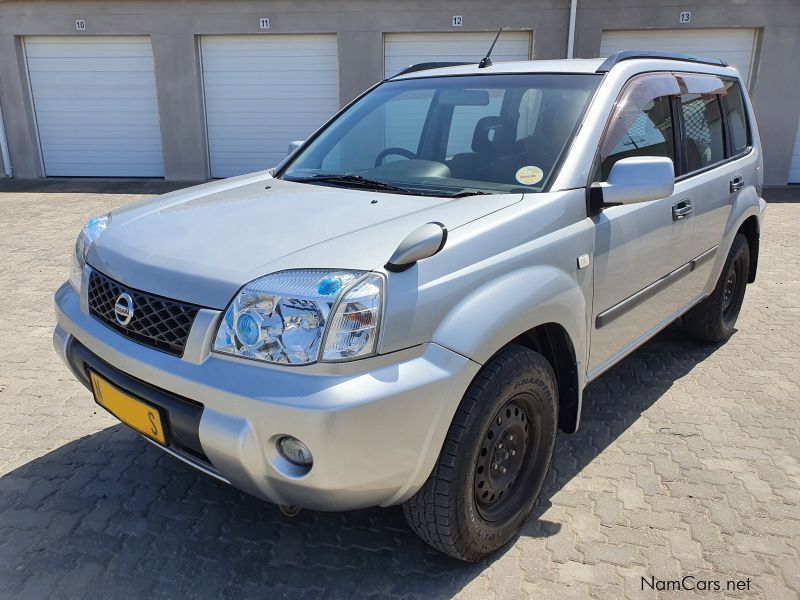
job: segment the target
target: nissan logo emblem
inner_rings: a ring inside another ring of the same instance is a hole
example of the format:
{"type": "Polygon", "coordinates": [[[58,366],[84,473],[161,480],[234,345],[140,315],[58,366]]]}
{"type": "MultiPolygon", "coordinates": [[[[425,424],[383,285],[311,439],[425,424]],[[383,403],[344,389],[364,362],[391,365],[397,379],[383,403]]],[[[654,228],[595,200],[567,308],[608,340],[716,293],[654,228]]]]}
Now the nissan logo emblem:
{"type": "Polygon", "coordinates": [[[115,320],[123,327],[128,325],[132,319],[134,314],[134,303],[132,297],[127,293],[122,293],[117,299],[114,305],[115,320]]]}

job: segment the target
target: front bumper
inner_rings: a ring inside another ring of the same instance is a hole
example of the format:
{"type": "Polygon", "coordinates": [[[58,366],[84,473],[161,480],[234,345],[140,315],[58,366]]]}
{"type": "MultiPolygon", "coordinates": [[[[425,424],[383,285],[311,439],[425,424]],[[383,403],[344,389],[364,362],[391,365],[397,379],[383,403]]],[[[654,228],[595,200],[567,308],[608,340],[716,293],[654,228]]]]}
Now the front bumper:
{"type": "Polygon", "coordinates": [[[221,312],[203,309],[196,318],[183,357],[175,357],[132,342],[89,315],[86,303],[66,282],[54,295],[58,324],[53,337],[56,350],[76,376],[85,383],[87,367],[91,367],[121,387],[167,410],[174,442],[167,450],[198,468],[250,493],[279,504],[291,504],[319,510],[345,510],[403,502],[423,485],[433,467],[460,399],[481,365],[436,344],[428,344],[386,355],[340,364],[319,364],[300,367],[276,366],[210,353],[210,347],[221,312]],[[314,455],[314,465],[307,471],[288,462],[277,451],[275,442],[286,434],[302,440],[314,455]],[[193,427],[191,413],[200,419],[193,427]],[[178,404],[163,407],[168,400],[178,404]]]}

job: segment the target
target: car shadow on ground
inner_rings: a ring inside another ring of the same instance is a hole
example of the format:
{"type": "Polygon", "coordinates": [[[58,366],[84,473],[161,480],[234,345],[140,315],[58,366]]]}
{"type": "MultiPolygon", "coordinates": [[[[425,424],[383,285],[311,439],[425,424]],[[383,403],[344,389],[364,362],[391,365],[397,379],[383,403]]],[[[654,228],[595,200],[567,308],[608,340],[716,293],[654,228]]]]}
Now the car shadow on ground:
{"type": "Polygon", "coordinates": [[[560,434],[548,477],[532,517],[523,529],[522,536],[533,530],[542,522],[537,520],[551,506],[550,499],[610,445],[679,380],[716,351],[721,345],[695,342],[685,334],[679,323],[674,323],[590,384],[585,390],[579,430],[573,435],[560,434]]]}
{"type": "MultiPolygon", "coordinates": [[[[202,475],[160,451],[119,425],[67,444],[0,478],[0,580],[23,597],[43,596],[126,598],[147,595],[172,598],[265,597],[285,596],[328,597],[415,595],[422,597],[450,597],[483,572],[492,559],[473,565],[460,563],[428,548],[408,530],[399,507],[334,514],[305,511],[293,519],[283,517],[277,508],[202,475]]],[[[560,525],[541,520],[551,497],[607,447],[680,378],[713,352],[716,347],[694,345],[672,326],[590,386],[585,397],[581,430],[573,436],[560,435],[553,466],[535,514],[522,531],[524,537],[545,537],[558,531],[560,525]]]]}

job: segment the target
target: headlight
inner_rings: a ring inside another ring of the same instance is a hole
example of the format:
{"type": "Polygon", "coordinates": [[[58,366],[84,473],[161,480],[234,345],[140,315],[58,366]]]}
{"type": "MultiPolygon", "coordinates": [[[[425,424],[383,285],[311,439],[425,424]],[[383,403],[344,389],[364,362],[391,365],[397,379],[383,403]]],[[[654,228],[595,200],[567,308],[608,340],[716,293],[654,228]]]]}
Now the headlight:
{"type": "Polygon", "coordinates": [[[375,353],[382,301],[383,279],[379,274],[349,271],[295,270],[276,273],[254,280],[243,287],[228,307],[218,330],[213,347],[214,351],[263,361],[298,365],[322,361],[339,361],[367,356],[375,353]]]}
{"type": "Polygon", "coordinates": [[[94,242],[106,228],[110,222],[111,218],[110,214],[102,216],[90,218],[76,240],[75,248],[72,256],[69,275],[70,283],[77,293],[80,293],[82,272],[85,265],[86,255],[94,242]]]}

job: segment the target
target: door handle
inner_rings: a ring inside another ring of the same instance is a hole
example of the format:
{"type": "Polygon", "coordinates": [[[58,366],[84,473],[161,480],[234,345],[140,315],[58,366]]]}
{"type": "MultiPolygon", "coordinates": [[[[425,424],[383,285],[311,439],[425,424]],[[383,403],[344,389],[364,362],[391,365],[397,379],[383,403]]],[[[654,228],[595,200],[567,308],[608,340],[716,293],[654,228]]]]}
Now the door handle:
{"type": "Polygon", "coordinates": [[[737,175],[732,179],[730,181],[730,192],[733,193],[740,190],[744,187],[744,180],[741,175],[737,175]]]}
{"type": "Polygon", "coordinates": [[[688,216],[692,214],[693,208],[691,201],[687,199],[684,199],[679,201],[672,205],[672,215],[673,221],[677,221],[683,219],[688,216]]]}

